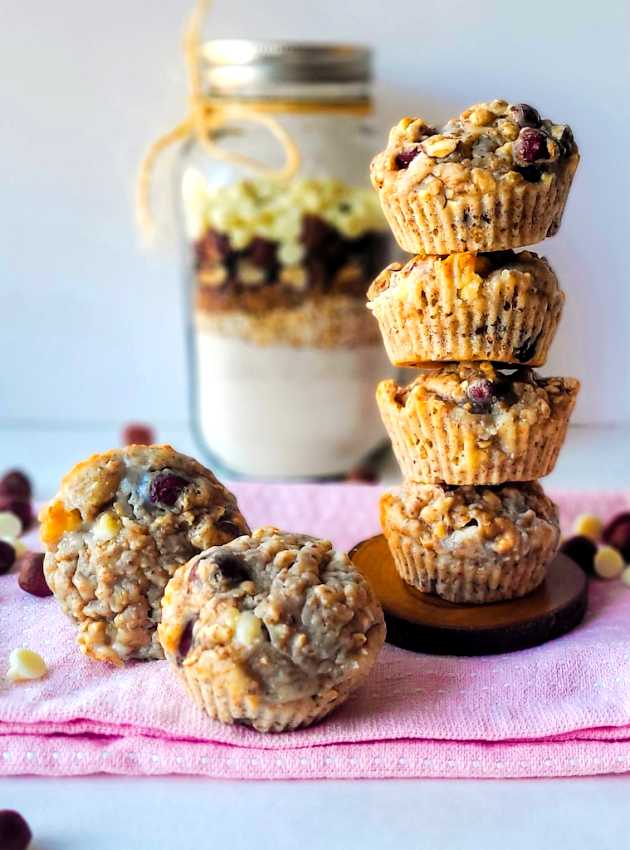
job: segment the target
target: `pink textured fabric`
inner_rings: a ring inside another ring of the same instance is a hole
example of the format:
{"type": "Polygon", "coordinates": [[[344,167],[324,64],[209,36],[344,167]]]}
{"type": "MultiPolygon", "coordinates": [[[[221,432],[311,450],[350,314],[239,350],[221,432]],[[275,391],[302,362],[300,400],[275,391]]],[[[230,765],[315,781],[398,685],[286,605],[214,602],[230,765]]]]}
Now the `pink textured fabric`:
{"type": "MultiPolygon", "coordinates": [[[[0,645],[3,665],[9,650],[22,644],[40,652],[48,662],[50,674],[41,681],[11,686],[5,684],[0,691],[0,774],[74,775],[101,772],[132,774],[186,773],[228,778],[407,777],[525,777],[582,775],[630,771],[630,591],[619,582],[592,582],[586,622],[571,634],[543,646],[518,653],[474,659],[434,657],[386,647],[367,685],[344,707],[315,728],[283,735],[261,735],[245,728],[224,726],[207,718],[187,697],[165,662],[137,663],[120,670],[85,659],[75,646],[73,628],[53,599],[38,600],[21,592],[12,574],[0,578],[0,645]]],[[[377,508],[379,488],[367,485],[274,485],[240,484],[233,486],[252,525],[269,524],[330,537],[343,549],[378,531],[377,508]]],[[[577,513],[590,509],[605,517],[630,506],[630,493],[551,493],[559,503],[565,528],[577,513]]]]}

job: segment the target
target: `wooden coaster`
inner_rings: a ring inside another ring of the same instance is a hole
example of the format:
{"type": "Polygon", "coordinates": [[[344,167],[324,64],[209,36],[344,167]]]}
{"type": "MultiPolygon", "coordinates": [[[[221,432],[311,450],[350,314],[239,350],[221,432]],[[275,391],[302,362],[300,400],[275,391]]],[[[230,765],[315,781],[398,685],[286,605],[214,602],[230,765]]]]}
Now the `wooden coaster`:
{"type": "Polygon", "coordinates": [[[371,584],[383,607],[387,626],[387,642],[403,648],[428,654],[472,656],[510,652],[536,646],[567,633],[582,621],[587,605],[587,577],[574,561],[559,553],[548,568],[546,580],[533,593],[519,599],[482,605],[468,605],[451,603],[436,596],[422,593],[407,585],[398,575],[385,538],[379,534],[356,545],[350,553],[350,558],[371,584]]]}

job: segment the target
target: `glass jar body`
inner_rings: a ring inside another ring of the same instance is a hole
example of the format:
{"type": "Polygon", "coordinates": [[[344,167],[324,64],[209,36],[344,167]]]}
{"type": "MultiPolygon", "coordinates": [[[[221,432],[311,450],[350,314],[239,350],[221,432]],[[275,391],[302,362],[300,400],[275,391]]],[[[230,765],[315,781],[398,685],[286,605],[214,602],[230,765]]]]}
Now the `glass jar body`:
{"type": "MultiPolygon", "coordinates": [[[[279,182],[209,156],[204,146],[192,141],[183,151],[180,174],[189,301],[192,392],[195,428],[206,455],[229,470],[244,475],[266,477],[312,477],[342,475],[380,445],[385,436],[374,401],[375,382],[391,373],[374,320],[365,307],[367,286],[390,258],[391,241],[368,179],[369,159],[376,146],[366,117],[325,110],[277,116],[301,152],[299,172],[291,179],[279,182]]],[[[284,153],[266,127],[250,122],[223,127],[216,140],[229,150],[277,168],[284,153]]]]}

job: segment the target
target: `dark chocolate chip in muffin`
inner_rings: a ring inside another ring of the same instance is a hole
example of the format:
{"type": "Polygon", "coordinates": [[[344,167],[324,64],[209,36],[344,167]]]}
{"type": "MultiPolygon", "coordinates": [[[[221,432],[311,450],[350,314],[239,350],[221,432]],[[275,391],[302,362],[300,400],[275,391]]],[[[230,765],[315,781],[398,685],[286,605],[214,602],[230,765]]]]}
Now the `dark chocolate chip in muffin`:
{"type": "Polygon", "coordinates": [[[525,127],[520,131],[519,136],[513,145],[513,157],[516,164],[520,166],[526,166],[532,164],[538,160],[546,159],[548,155],[547,146],[547,138],[545,134],[539,130],[531,127],[525,127]]]}
{"type": "Polygon", "coordinates": [[[525,363],[532,359],[535,354],[540,335],[524,340],[520,346],[514,350],[514,355],[517,360],[522,363],[525,363]]]}
{"type": "Polygon", "coordinates": [[[401,170],[406,169],[421,151],[418,147],[417,149],[409,150],[400,152],[396,157],[395,160],[397,167],[401,170]]]}
{"type": "Polygon", "coordinates": [[[162,504],[172,508],[175,504],[180,494],[187,484],[187,481],[181,477],[172,473],[162,472],[155,476],[151,482],[149,493],[150,501],[155,504],[162,504]]]}
{"type": "Polygon", "coordinates": [[[232,586],[236,586],[249,579],[250,577],[245,560],[239,555],[226,551],[222,552],[218,552],[213,558],[216,567],[215,576],[220,582],[232,586]]]}
{"type": "Polygon", "coordinates": [[[182,633],[178,647],[177,658],[177,663],[181,664],[190,651],[193,641],[193,632],[196,619],[190,619],[187,623],[182,633]]]}
{"type": "Polygon", "coordinates": [[[541,122],[541,117],[537,110],[528,104],[524,103],[512,105],[509,110],[510,118],[520,127],[539,127],[541,122]]]}

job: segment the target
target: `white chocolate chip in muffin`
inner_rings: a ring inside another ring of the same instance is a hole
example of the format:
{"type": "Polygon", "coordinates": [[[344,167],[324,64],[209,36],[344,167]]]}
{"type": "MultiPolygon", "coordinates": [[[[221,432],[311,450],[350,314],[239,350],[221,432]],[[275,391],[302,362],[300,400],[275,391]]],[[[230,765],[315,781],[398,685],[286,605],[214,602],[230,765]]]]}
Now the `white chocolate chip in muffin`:
{"type": "Polygon", "coordinates": [[[597,542],[601,537],[603,527],[603,523],[601,519],[594,515],[585,513],[578,516],[575,521],[573,527],[573,532],[577,535],[585,536],[597,542]]]}
{"type": "Polygon", "coordinates": [[[235,640],[239,643],[245,646],[251,646],[259,640],[262,632],[262,622],[256,615],[249,611],[243,611],[240,614],[236,623],[235,636],[235,640]]]}
{"type": "Polygon", "coordinates": [[[121,521],[112,512],[106,511],[97,519],[93,527],[93,534],[95,539],[99,541],[105,541],[113,539],[118,533],[121,527],[121,521]]]}
{"type": "Polygon", "coordinates": [[[26,648],[16,648],[11,653],[9,657],[9,668],[7,673],[7,677],[10,681],[15,682],[34,680],[41,678],[47,674],[47,667],[43,659],[35,652],[26,648]]]}
{"type": "Polygon", "coordinates": [[[604,545],[599,547],[595,555],[594,562],[594,568],[595,572],[600,578],[609,579],[619,578],[624,568],[624,562],[623,558],[618,550],[608,545],[604,545]]]}

